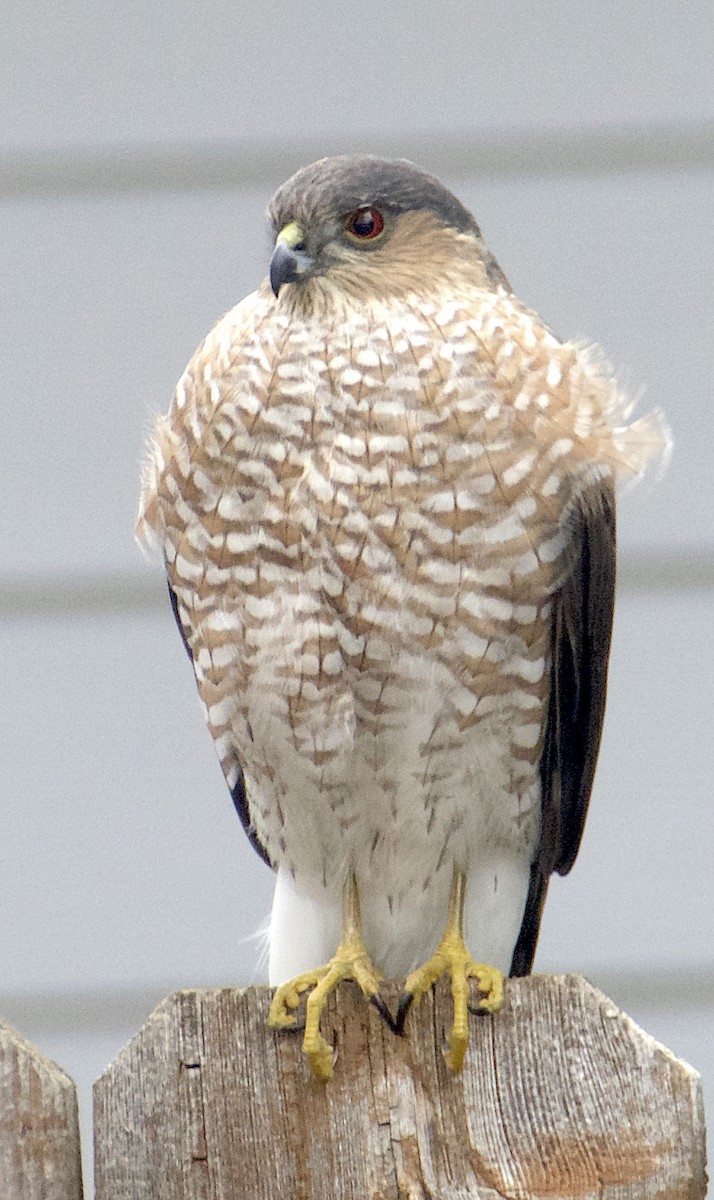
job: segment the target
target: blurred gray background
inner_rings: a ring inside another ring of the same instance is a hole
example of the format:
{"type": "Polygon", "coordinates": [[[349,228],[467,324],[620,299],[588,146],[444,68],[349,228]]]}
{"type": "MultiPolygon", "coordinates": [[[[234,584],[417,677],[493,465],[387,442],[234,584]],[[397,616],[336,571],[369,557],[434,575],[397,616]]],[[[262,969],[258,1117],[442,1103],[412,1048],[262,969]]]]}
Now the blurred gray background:
{"type": "Polygon", "coordinates": [[[264,209],[275,187],[299,165],[323,154],[355,149],[410,157],[441,176],[473,210],[515,289],[563,335],[598,340],[644,407],[662,406],[674,429],[675,451],[668,475],[625,496],[620,506],[621,577],[605,738],[585,842],[572,876],[553,883],[537,963],[540,970],[585,972],[652,1033],[714,1080],[712,913],[712,670],[714,666],[714,398],[712,394],[714,159],[714,11],[709,0],[576,4],[561,0],[360,5],[128,0],[121,4],[27,2],[3,7],[0,49],[0,256],[3,389],[0,453],[1,770],[0,865],[0,1011],[79,1080],[86,1139],[91,1082],[163,995],[181,986],[242,984],[263,979],[261,930],[268,915],[273,880],[245,840],[222,780],[156,565],[144,562],[132,539],[143,442],[194,347],[219,315],[259,282],[268,261],[264,209]]]}

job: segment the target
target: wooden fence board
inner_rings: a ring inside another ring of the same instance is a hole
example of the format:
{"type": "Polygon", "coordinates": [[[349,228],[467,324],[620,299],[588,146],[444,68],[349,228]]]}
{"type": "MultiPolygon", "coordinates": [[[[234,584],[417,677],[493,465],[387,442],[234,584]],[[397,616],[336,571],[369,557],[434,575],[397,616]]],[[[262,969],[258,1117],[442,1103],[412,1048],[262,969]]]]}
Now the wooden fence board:
{"type": "Polygon", "coordinates": [[[75,1084],[65,1073],[11,1027],[0,1021],[0,1200],[82,1200],[80,1145],[75,1084]]]}
{"type": "Polygon", "coordinates": [[[441,1053],[452,1013],[448,988],[440,987],[410,1014],[405,1038],[396,1038],[350,984],[331,998],[322,1026],[339,1051],[333,1077],[326,1086],[314,1081],[302,1056],[299,1033],[276,1033],[266,1028],[270,993],[265,988],[184,991],[167,998],[95,1086],[96,1200],[333,1200],[502,1199],[565,1198],[697,1200],[705,1194],[703,1115],[698,1075],[639,1029],[602,994],[577,976],[510,980],[504,1010],[496,1016],[474,1016],[465,1068],[461,1077],[450,1076],[441,1053]]]}

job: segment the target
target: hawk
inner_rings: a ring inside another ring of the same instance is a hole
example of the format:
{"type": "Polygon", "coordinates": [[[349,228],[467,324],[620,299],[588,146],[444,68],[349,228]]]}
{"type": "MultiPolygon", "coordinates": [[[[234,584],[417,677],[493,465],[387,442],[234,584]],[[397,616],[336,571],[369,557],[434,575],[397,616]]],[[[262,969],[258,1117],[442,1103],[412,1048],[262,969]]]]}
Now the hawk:
{"type": "Polygon", "coordinates": [[[476,978],[482,1007],[493,1012],[501,1005],[504,974],[523,975],[531,969],[549,876],[570,871],[580,843],[601,737],[615,582],[615,485],[638,475],[667,442],[659,415],[630,421],[631,408],[596,349],[560,340],[513,293],[470,212],[440,182],[405,161],[342,155],[306,166],[279,189],[268,210],[275,236],[268,280],[217,322],[179,380],[168,416],[159,419],[144,475],[138,534],[163,550],[172,604],[229,788],[251,842],[278,874],[270,927],[271,1022],[292,1025],[301,992],[309,990],[304,1045],[316,1076],[330,1077],[334,1053],[318,1028],[326,995],[348,977],[389,1016],[378,994],[382,976],[408,976],[395,1027],[401,1028],[409,1005],[443,973],[451,978],[455,1012],[446,1060],[459,1071],[466,1051],[469,979],[476,978]]]}

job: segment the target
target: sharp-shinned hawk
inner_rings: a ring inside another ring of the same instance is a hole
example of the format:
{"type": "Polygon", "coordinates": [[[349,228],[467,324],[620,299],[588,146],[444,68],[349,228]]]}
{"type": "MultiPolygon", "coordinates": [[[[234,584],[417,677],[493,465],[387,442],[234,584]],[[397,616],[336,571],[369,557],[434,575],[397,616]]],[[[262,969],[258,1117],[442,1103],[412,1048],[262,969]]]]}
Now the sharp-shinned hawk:
{"type": "Polygon", "coordinates": [[[439,973],[451,975],[455,1010],[448,1062],[458,1071],[467,1043],[468,977],[476,977],[485,1009],[500,1006],[503,973],[525,974],[531,967],[549,875],[570,870],[581,838],[601,735],[615,576],[615,484],[638,475],[667,442],[659,416],[630,421],[630,407],[597,350],[560,340],[514,295],[469,212],[438,181],[405,162],[348,156],[322,160],[298,172],[276,194],[269,211],[276,238],[268,280],[221,319],[194,355],[178,384],[169,415],[159,420],[144,479],[138,534],[163,550],[174,612],[191,658],[209,726],[240,816],[254,845],[278,873],[270,933],[270,980],[280,985],[271,1014],[275,1025],[291,1024],[300,992],[311,988],[304,1044],[316,1075],[329,1076],[333,1053],[317,1028],[325,995],[341,978],[353,978],[377,1004],[380,975],[408,976],[398,1022],[439,973]]]}

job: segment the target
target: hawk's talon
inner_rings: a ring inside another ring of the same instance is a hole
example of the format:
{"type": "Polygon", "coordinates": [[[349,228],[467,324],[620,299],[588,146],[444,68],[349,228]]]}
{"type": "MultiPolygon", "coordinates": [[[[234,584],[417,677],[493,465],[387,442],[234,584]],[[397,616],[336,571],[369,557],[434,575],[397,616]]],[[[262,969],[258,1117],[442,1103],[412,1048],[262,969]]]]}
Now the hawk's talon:
{"type": "Polygon", "coordinates": [[[469,979],[477,979],[481,996],[478,1007],[484,1013],[496,1013],[503,1004],[504,979],[501,971],[488,965],[475,962],[467,950],[463,936],[463,912],[465,879],[462,871],[455,868],[445,933],[436,951],[426,963],[408,976],[405,982],[405,991],[400,1000],[397,1015],[397,1032],[401,1032],[412,1003],[418,1003],[421,998],[442,975],[450,975],[454,1012],[453,1024],[447,1040],[446,1062],[452,1072],[461,1072],[468,1041],[469,979]]]}
{"type": "Polygon", "coordinates": [[[401,994],[398,1006],[396,1019],[394,1023],[394,1032],[401,1037],[404,1033],[405,1024],[408,1014],[414,1002],[415,998],[412,992],[406,991],[401,994]]]}
{"type": "Polygon", "coordinates": [[[448,930],[437,950],[430,960],[407,978],[405,991],[399,1003],[397,1018],[397,1032],[401,1032],[412,1003],[417,1003],[441,975],[450,975],[454,1012],[453,1025],[447,1037],[448,1047],[446,1060],[451,1072],[458,1073],[462,1068],[468,1041],[468,1016],[471,1006],[469,999],[469,979],[475,978],[483,995],[477,1010],[484,1013],[493,1013],[499,1010],[503,1002],[503,974],[495,968],[475,962],[469,954],[460,934],[448,930]]]}
{"type": "Polygon", "coordinates": [[[298,1019],[294,1012],[299,1007],[301,994],[319,983],[329,968],[324,967],[304,973],[281,985],[276,989],[271,1003],[269,1015],[269,1026],[273,1028],[288,1029],[297,1027],[298,1019]]]}
{"type": "Polygon", "coordinates": [[[474,1004],[469,1001],[468,1006],[468,1010],[469,1014],[478,1017],[484,1017],[490,1015],[489,1010],[483,1007],[479,1004],[474,1004]]]}
{"type": "Polygon", "coordinates": [[[334,956],[326,965],[304,973],[278,987],[272,1000],[269,1017],[269,1026],[281,1030],[293,1028],[297,1022],[292,1010],[299,1006],[301,993],[309,989],[313,989],[307,999],[303,1041],[303,1048],[315,1077],[323,1083],[331,1077],[334,1061],[334,1050],[320,1033],[319,1022],[329,995],[342,981],[353,980],[392,1026],[391,1014],[377,993],[382,978],[370,961],[360,932],[359,909],[356,881],[351,875],[345,886],[343,930],[343,939],[334,956]]]}
{"type": "Polygon", "coordinates": [[[378,993],[376,993],[370,997],[370,1001],[377,1010],[381,1017],[393,1033],[398,1034],[402,1034],[402,1029],[399,1025],[399,1012],[396,1019],[393,1017],[389,1008],[386,1003],[378,993]]]}
{"type": "Polygon", "coordinates": [[[305,1029],[303,1040],[303,1050],[307,1057],[314,1076],[318,1081],[325,1082],[331,1077],[336,1055],[334,1049],[321,1034],[319,1028],[319,1019],[329,993],[339,980],[329,981],[330,968],[328,968],[321,982],[310,995],[307,1002],[305,1029]]]}

